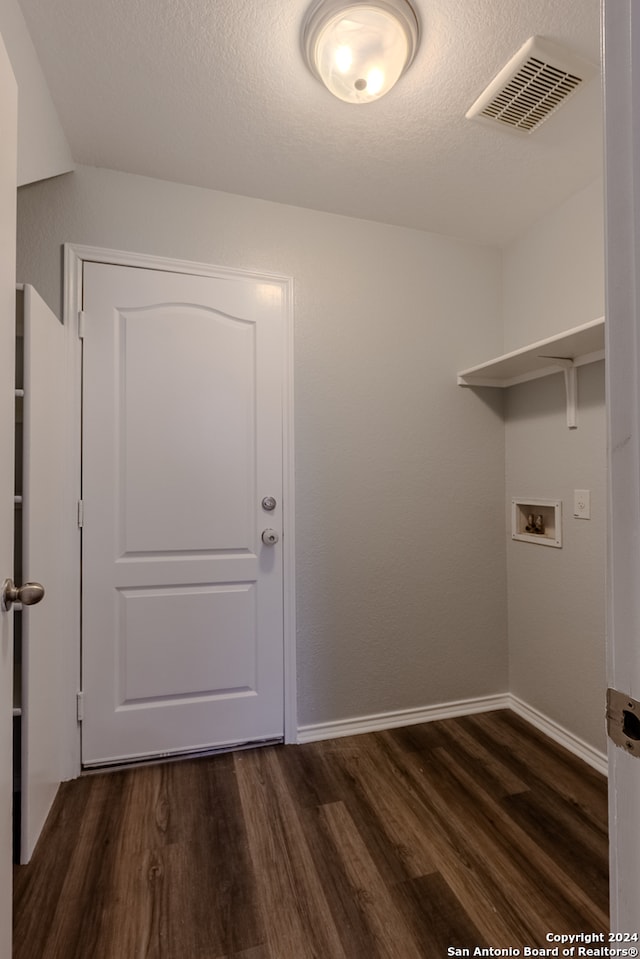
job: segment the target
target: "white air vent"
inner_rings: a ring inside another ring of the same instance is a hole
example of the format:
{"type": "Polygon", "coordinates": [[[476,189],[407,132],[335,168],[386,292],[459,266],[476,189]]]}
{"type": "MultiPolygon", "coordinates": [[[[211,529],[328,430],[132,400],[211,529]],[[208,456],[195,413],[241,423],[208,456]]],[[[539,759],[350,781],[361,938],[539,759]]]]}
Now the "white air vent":
{"type": "Polygon", "coordinates": [[[505,129],[527,134],[534,130],[587,80],[596,73],[596,67],[555,43],[540,37],[531,37],[519,50],[476,101],[466,114],[467,118],[500,126],[505,129]]]}

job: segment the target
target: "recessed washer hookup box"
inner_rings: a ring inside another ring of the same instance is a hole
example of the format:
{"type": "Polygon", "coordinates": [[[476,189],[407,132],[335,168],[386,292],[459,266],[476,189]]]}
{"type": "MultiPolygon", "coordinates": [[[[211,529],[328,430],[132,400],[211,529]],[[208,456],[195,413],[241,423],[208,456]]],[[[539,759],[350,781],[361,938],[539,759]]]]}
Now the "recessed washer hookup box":
{"type": "Polygon", "coordinates": [[[561,501],[530,497],[524,498],[514,497],[512,501],[512,539],[535,544],[561,548],[562,544],[561,509],[561,501]]]}

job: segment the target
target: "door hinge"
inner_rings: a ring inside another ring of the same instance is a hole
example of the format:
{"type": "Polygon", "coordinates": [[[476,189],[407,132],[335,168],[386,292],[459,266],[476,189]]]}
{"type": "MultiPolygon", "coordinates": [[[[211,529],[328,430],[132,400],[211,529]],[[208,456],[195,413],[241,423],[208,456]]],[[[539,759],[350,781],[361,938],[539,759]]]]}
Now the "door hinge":
{"type": "Polygon", "coordinates": [[[77,522],[78,528],[82,529],[84,524],[84,505],[82,500],[77,501],[77,522]]]}
{"type": "Polygon", "coordinates": [[[77,721],[82,722],[84,718],[84,691],[78,691],[76,695],[77,705],[77,721]]]}
{"type": "Polygon", "coordinates": [[[640,702],[627,695],[615,689],[609,688],[607,692],[607,710],[606,715],[608,736],[615,744],[636,757],[640,757],[640,702]]]}
{"type": "Polygon", "coordinates": [[[85,311],[82,310],[78,312],[78,338],[83,339],[85,335],[85,311]]]}

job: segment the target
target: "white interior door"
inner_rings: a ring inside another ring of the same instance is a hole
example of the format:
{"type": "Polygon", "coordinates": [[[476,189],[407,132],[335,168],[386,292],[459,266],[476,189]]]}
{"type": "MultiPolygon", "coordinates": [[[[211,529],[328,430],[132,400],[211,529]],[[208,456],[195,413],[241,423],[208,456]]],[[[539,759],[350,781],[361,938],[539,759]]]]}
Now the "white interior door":
{"type": "MultiPolygon", "coordinates": [[[[16,180],[17,134],[17,94],[15,81],[6,51],[0,37],[0,358],[0,442],[2,450],[0,457],[0,582],[11,577],[13,569],[14,419],[15,276],[16,180]]],[[[13,791],[12,778],[13,628],[13,612],[0,612],[0,959],[11,959],[12,859],[12,811],[13,791]]]]}
{"type": "Polygon", "coordinates": [[[83,701],[82,754],[86,766],[283,737],[283,580],[282,541],[265,545],[260,535],[269,527],[282,536],[284,315],[282,287],[267,280],[193,275],[85,262],[83,284],[83,701]],[[276,500],[273,511],[262,507],[265,496],[276,500]]]}
{"type": "MultiPolygon", "coordinates": [[[[640,262],[640,210],[637,199],[640,182],[640,9],[637,0],[606,0],[604,6],[607,292],[607,402],[609,422],[609,484],[608,655],[609,685],[635,700],[640,700],[640,262]]],[[[629,752],[609,742],[609,771],[611,874],[611,929],[617,933],[634,934],[640,933],[640,753],[638,741],[629,752]]]]}
{"type": "Polygon", "coordinates": [[[22,519],[23,581],[40,581],[46,589],[44,600],[36,606],[22,610],[22,687],[21,830],[20,857],[24,864],[30,859],[63,775],[63,712],[66,694],[63,651],[66,640],[66,612],[72,601],[69,584],[65,577],[61,546],[64,540],[65,494],[68,481],[65,458],[65,347],[63,326],[33,288],[25,284],[21,297],[23,301],[24,363],[22,519]]]}

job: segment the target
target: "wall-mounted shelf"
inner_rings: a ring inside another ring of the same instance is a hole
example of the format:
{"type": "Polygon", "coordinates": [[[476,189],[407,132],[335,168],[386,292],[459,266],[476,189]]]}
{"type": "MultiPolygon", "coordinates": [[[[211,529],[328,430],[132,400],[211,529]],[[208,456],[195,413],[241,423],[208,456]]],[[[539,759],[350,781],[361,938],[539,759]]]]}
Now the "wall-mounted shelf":
{"type": "Polygon", "coordinates": [[[571,428],[576,428],[577,396],[577,367],[604,359],[605,352],[604,335],[604,317],[603,317],[457,373],[459,386],[505,388],[559,372],[564,372],[567,400],[567,425],[571,428]]]}

